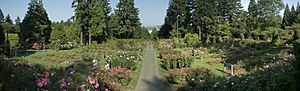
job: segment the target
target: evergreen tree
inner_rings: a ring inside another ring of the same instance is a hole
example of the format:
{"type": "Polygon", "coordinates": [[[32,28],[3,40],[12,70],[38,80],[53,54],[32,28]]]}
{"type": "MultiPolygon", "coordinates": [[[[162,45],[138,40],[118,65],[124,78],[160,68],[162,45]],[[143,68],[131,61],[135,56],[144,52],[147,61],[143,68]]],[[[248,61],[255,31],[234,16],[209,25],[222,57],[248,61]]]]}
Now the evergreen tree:
{"type": "Polygon", "coordinates": [[[282,24],[282,28],[286,28],[284,27],[289,26],[291,25],[289,21],[291,20],[289,20],[290,16],[290,10],[288,4],[286,4],[285,10],[283,15],[282,24]]]}
{"type": "Polygon", "coordinates": [[[31,0],[30,4],[29,2],[29,7],[27,13],[24,18],[21,24],[21,30],[19,35],[20,39],[21,45],[25,47],[29,47],[28,45],[32,44],[33,43],[37,43],[41,45],[49,42],[51,30],[51,22],[48,17],[48,15],[43,6],[42,1],[43,0],[31,0]]]}
{"type": "Polygon", "coordinates": [[[54,30],[52,30],[50,39],[51,45],[53,48],[59,48],[60,46],[61,45],[65,43],[67,43],[66,37],[64,36],[66,36],[66,32],[64,30],[64,25],[62,24],[63,22],[60,23],[56,22],[58,23],[53,23],[53,27],[52,29],[54,30]]]}
{"type": "Polygon", "coordinates": [[[233,30],[233,33],[237,34],[236,35],[236,37],[238,37],[242,38],[244,33],[246,32],[244,31],[246,26],[245,25],[244,23],[246,22],[242,20],[246,20],[244,18],[246,17],[244,11],[241,9],[243,8],[241,4],[241,0],[228,0],[228,21],[230,24],[233,30]],[[244,14],[244,15],[242,14],[243,12],[244,14]]]}
{"type": "Polygon", "coordinates": [[[75,20],[79,23],[80,29],[80,44],[82,45],[86,44],[86,39],[88,38],[86,38],[88,30],[89,24],[88,26],[89,22],[89,19],[90,21],[89,16],[90,18],[88,10],[90,8],[86,8],[88,7],[88,3],[90,3],[86,0],[74,0],[72,4],[72,7],[75,8],[75,20]]]}
{"type": "Polygon", "coordinates": [[[284,4],[282,0],[258,0],[258,5],[259,9],[258,10],[260,26],[261,29],[265,30],[269,27],[279,27],[279,26],[281,23],[281,18],[279,14],[282,9],[284,8],[284,4]]]}
{"type": "Polygon", "coordinates": [[[158,39],[158,33],[157,28],[153,28],[151,34],[151,38],[154,39],[158,39]]]}
{"type": "Polygon", "coordinates": [[[2,26],[2,24],[4,21],[4,15],[1,9],[0,10],[0,45],[1,45],[5,43],[5,37],[4,30],[2,26]]]}
{"type": "Polygon", "coordinates": [[[198,32],[194,30],[196,30],[196,26],[194,24],[195,20],[194,16],[195,18],[193,11],[194,13],[195,7],[195,0],[185,0],[186,2],[186,11],[185,9],[186,15],[185,13],[186,16],[185,23],[184,27],[185,25],[185,29],[189,30],[186,32],[192,33],[196,33],[198,32]]]}
{"type": "Polygon", "coordinates": [[[109,39],[110,38],[116,38],[118,29],[118,19],[117,21],[118,18],[114,15],[116,14],[112,14],[110,17],[108,28],[110,30],[107,31],[109,39]]]}
{"type": "Polygon", "coordinates": [[[258,23],[259,25],[258,18],[258,6],[256,2],[256,0],[250,0],[250,2],[248,8],[248,13],[246,25],[247,27],[248,36],[250,36],[250,32],[255,30],[258,29],[258,23]]]}
{"type": "Polygon", "coordinates": [[[4,22],[4,15],[1,9],[0,10],[0,24],[4,22]]]}
{"type": "Polygon", "coordinates": [[[146,27],[142,27],[137,31],[136,32],[133,37],[135,39],[150,39],[151,37],[151,36],[146,27]]]}
{"type": "Polygon", "coordinates": [[[90,16],[88,31],[89,33],[89,44],[91,44],[92,38],[93,37],[103,36],[103,37],[107,36],[107,34],[105,30],[106,29],[106,25],[105,22],[106,18],[104,10],[102,4],[96,0],[91,0],[91,3],[89,5],[89,13],[88,13],[90,16]]]}
{"type": "Polygon", "coordinates": [[[13,23],[11,19],[9,13],[5,18],[4,23],[2,25],[5,31],[10,32],[10,33],[14,31],[12,31],[13,29],[13,23]]]}
{"type": "Polygon", "coordinates": [[[294,5],[292,5],[291,10],[289,16],[289,21],[290,25],[297,23],[296,22],[297,17],[296,12],[294,5]]]}
{"type": "MultiPolygon", "coordinates": [[[[167,12],[164,23],[162,26],[162,27],[159,32],[159,36],[163,38],[168,38],[172,36],[173,37],[177,37],[177,34],[179,37],[183,37],[185,32],[186,32],[186,29],[185,29],[188,24],[188,23],[185,21],[189,19],[188,17],[192,15],[187,15],[191,13],[190,12],[188,9],[192,9],[193,6],[189,6],[185,0],[170,0],[169,2],[169,6],[167,10],[167,12]]],[[[193,2],[189,2],[190,5],[193,2]]]]}
{"type": "Polygon", "coordinates": [[[296,23],[300,24],[300,5],[298,1],[296,11],[297,18],[296,19],[296,23]]]}
{"type": "Polygon", "coordinates": [[[207,0],[195,0],[195,8],[196,6],[194,14],[195,16],[195,24],[198,25],[197,28],[199,32],[198,33],[199,35],[201,31],[201,35],[199,36],[207,37],[208,34],[212,32],[213,32],[215,26],[218,21],[218,8],[217,4],[218,2],[214,0],[215,1],[207,0]]]}
{"type": "Polygon", "coordinates": [[[0,22],[0,46],[4,44],[5,42],[5,35],[3,30],[4,30],[0,22]]]}
{"type": "Polygon", "coordinates": [[[15,21],[15,31],[16,33],[20,33],[20,29],[21,21],[19,17],[19,15],[15,21]]]}
{"type": "Polygon", "coordinates": [[[107,34],[107,36],[104,36],[107,38],[105,39],[110,38],[113,36],[109,36],[110,27],[109,29],[109,27],[110,23],[109,23],[111,19],[110,15],[108,14],[110,14],[112,10],[110,6],[110,0],[100,0],[101,5],[102,5],[105,17],[105,21],[104,19],[105,23],[104,21],[105,25],[104,29],[107,34]]]}
{"type": "Polygon", "coordinates": [[[117,20],[118,24],[118,30],[117,32],[118,36],[116,37],[121,38],[133,38],[135,32],[137,32],[141,26],[140,20],[138,16],[139,15],[139,11],[137,7],[136,9],[134,6],[135,5],[134,0],[120,0],[118,4],[117,5],[117,9],[115,9],[115,16],[117,20]]]}

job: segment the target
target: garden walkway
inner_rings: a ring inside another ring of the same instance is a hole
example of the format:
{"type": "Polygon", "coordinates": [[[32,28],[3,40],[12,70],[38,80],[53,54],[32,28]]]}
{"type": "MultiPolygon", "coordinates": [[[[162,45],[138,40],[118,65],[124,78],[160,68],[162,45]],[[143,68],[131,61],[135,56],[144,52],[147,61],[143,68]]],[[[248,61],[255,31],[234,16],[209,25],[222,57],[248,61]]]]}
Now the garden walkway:
{"type": "Polygon", "coordinates": [[[144,65],[140,74],[137,86],[136,85],[135,91],[165,91],[165,87],[161,80],[160,79],[158,71],[156,57],[154,51],[153,45],[148,45],[145,51],[145,55],[144,59],[145,59],[144,65]]]}

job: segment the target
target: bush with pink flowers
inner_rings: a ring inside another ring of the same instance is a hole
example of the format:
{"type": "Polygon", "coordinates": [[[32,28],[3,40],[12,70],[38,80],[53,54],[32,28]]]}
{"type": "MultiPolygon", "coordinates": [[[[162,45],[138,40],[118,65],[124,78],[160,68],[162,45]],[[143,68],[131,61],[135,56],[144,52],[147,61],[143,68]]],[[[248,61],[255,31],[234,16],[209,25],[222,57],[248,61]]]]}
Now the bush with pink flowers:
{"type": "Polygon", "coordinates": [[[132,72],[129,69],[121,67],[122,66],[116,66],[118,67],[113,67],[109,69],[103,68],[93,68],[93,74],[98,81],[101,81],[100,86],[102,90],[107,89],[120,90],[121,86],[127,86],[130,82],[132,78],[131,75],[132,72]]]}

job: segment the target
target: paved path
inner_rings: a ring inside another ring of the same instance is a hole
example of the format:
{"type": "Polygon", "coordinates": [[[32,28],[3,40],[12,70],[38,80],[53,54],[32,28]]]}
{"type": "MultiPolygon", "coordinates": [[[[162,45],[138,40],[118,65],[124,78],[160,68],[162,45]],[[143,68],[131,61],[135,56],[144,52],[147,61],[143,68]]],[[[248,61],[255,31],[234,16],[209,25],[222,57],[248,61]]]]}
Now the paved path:
{"type": "Polygon", "coordinates": [[[156,57],[154,52],[153,45],[148,45],[145,52],[145,60],[144,65],[140,74],[140,75],[137,86],[135,89],[135,91],[165,91],[165,87],[161,80],[160,79],[158,71],[156,57]]]}

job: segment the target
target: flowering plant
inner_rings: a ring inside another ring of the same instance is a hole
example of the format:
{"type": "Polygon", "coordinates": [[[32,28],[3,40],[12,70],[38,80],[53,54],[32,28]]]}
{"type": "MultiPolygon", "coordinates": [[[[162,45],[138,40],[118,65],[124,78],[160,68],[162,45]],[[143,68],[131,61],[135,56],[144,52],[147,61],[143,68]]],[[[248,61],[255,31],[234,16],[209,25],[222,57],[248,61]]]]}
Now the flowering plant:
{"type": "Polygon", "coordinates": [[[50,77],[49,71],[45,71],[45,72],[42,73],[44,74],[38,74],[35,76],[36,80],[35,79],[35,84],[37,87],[38,88],[43,88],[47,86],[49,82],[49,75],[50,77]]]}

